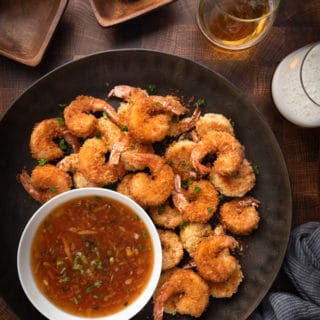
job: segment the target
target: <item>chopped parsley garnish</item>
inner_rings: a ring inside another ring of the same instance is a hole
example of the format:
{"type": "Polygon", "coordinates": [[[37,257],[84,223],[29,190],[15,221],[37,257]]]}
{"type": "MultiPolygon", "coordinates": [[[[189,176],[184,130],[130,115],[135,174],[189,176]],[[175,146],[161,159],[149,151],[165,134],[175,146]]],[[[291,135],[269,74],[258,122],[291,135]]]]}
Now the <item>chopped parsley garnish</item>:
{"type": "Polygon", "coordinates": [[[145,231],[141,231],[141,234],[143,238],[146,238],[147,237],[147,233],[145,231]]]}
{"type": "Polygon", "coordinates": [[[64,126],[65,124],[65,120],[63,118],[59,117],[58,119],[57,117],[57,121],[59,125],[60,126],[64,126]]]}
{"type": "Polygon", "coordinates": [[[64,108],[68,106],[68,104],[66,103],[60,103],[59,102],[58,107],[63,109],[64,108]]]}
{"type": "Polygon", "coordinates": [[[180,224],[179,226],[180,230],[187,226],[189,223],[186,221],[184,221],[181,223],[180,224]]]}
{"type": "Polygon", "coordinates": [[[124,132],[128,132],[128,127],[126,125],[122,125],[124,126],[121,126],[121,130],[124,132]]]}
{"type": "Polygon", "coordinates": [[[201,98],[199,98],[193,105],[194,108],[199,107],[204,107],[206,106],[206,102],[205,99],[201,98]]]}
{"type": "Polygon", "coordinates": [[[224,200],[225,196],[224,195],[220,193],[219,195],[219,199],[220,201],[224,200]]]}
{"type": "Polygon", "coordinates": [[[258,165],[253,165],[253,171],[256,176],[260,174],[260,171],[258,165]]]}
{"type": "Polygon", "coordinates": [[[60,139],[58,144],[60,149],[64,152],[66,152],[69,148],[68,144],[66,143],[65,139],[61,138],[63,139],[60,139]]]}
{"type": "Polygon", "coordinates": [[[200,190],[201,192],[201,187],[197,186],[195,186],[194,191],[193,190],[194,194],[199,194],[200,190]]]}
{"type": "Polygon", "coordinates": [[[38,161],[38,165],[40,166],[44,166],[48,161],[47,159],[41,159],[38,161]]]}
{"type": "Polygon", "coordinates": [[[182,188],[183,188],[187,190],[190,185],[192,185],[193,181],[190,177],[188,180],[184,181],[183,180],[181,184],[182,188]]]}
{"type": "Polygon", "coordinates": [[[150,84],[149,83],[148,88],[147,90],[149,94],[155,94],[157,92],[157,88],[155,84],[150,84]]]}

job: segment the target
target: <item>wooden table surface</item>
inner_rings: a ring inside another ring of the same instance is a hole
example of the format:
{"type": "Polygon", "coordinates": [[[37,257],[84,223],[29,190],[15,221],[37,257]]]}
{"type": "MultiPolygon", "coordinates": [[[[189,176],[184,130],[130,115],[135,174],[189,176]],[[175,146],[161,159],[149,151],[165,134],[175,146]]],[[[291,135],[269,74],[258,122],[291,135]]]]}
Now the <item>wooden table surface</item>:
{"type": "MultiPolygon", "coordinates": [[[[41,63],[36,67],[29,67],[0,56],[0,117],[4,114],[16,98],[37,79],[58,66],[72,60],[98,51],[123,48],[145,48],[167,52],[196,61],[223,75],[246,94],[262,113],[272,129],[283,152],[291,181],[293,205],[293,227],[309,221],[320,220],[320,128],[306,129],[295,126],[282,117],[275,107],[271,94],[271,80],[276,67],[283,58],[293,51],[310,43],[320,40],[320,2],[316,0],[282,0],[276,20],[270,32],[262,42],[253,48],[237,52],[227,52],[214,47],[202,36],[195,22],[197,0],[180,0],[128,22],[107,28],[101,27],[96,20],[89,2],[81,0],[70,0],[63,16],[55,32],[41,63]]],[[[272,286],[272,290],[291,290],[281,272],[272,286]]],[[[15,319],[15,317],[0,297],[0,319],[15,319]]]]}

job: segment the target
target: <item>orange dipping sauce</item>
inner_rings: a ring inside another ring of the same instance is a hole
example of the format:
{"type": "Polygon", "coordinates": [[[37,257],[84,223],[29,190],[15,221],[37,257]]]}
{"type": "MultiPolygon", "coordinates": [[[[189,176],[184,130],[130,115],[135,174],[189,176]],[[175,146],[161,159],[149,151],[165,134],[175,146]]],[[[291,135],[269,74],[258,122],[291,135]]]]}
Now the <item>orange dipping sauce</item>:
{"type": "Polygon", "coordinates": [[[83,197],[66,203],[55,209],[43,222],[37,231],[33,242],[31,251],[32,271],[38,287],[49,300],[66,312],[85,317],[98,317],[115,313],[129,305],[141,294],[151,276],[154,252],[150,236],[144,223],[132,210],[117,201],[101,197],[83,197]]]}

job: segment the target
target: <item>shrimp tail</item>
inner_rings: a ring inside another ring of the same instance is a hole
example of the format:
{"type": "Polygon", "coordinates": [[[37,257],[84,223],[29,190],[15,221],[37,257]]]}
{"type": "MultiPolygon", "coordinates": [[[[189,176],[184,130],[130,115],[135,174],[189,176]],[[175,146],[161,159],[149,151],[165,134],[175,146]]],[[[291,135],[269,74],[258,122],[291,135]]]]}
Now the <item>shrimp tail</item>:
{"type": "Polygon", "coordinates": [[[42,202],[41,195],[41,193],[33,187],[31,180],[31,178],[26,169],[25,167],[22,171],[22,173],[17,176],[17,180],[21,183],[24,188],[31,197],[40,202],[42,202]]]}
{"type": "Polygon", "coordinates": [[[176,208],[181,212],[183,212],[183,211],[188,204],[188,201],[184,194],[182,193],[181,184],[181,179],[180,175],[175,175],[174,184],[174,190],[172,194],[172,200],[176,208]]]}
{"type": "Polygon", "coordinates": [[[115,165],[119,164],[120,159],[121,155],[129,146],[130,141],[127,135],[123,135],[113,146],[113,147],[110,153],[109,160],[110,164],[115,165]]]}
{"type": "MultiPolygon", "coordinates": [[[[108,93],[108,97],[116,97],[122,99],[128,99],[132,93],[132,92],[137,91],[137,88],[127,85],[117,85],[108,93]]],[[[140,91],[146,94],[146,92],[142,90],[138,90],[140,91]]]]}
{"type": "Polygon", "coordinates": [[[73,153],[78,153],[80,149],[80,143],[77,137],[71,133],[68,129],[65,129],[63,132],[63,136],[66,142],[71,146],[73,153]]]}
{"type": "Polygon", "coordinates": [[[168,282],[166,282],[161,286],[160,291],[155,301],[154,309],[153,310],[153,314],[154,320],[161,320],[163,319],[164,305],[169,298],[175,293],[176,289],[169,280],[168,282]]]}
{"type": "Polygon", "coordinates": [[[114,108],[114,107],[107,103],[104,107],[104,110],[109,118],[111,119],[111,121],[120,126],[121,125],[120,120],[119,114],[117,112],[114,108]]]}
{"type": "Polygon", "coordinates": [[[149,168],[153,171],[157,171],[165,164],[165,160],[156,155],[147,153],[131,153],[126,156],[128,161],[129,162],[135,165],[142,165],[149,166],[149,168]]]}

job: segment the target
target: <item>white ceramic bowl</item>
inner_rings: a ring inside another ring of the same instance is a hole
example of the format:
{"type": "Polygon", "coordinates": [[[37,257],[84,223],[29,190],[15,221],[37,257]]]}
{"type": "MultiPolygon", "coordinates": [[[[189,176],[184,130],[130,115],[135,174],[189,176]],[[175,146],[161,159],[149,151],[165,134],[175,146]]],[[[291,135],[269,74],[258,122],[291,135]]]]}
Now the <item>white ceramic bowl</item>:
{"type": "Polygon", "coordinates": [[[160,240],[154,224],[146,212],[137,204],[129,198],[112,190],[100,188],[82,188],[69,191],[56,196],[41,206],[33,215],[30,219],[25,228],[20,239],[17,256],[17,261],[18,273],[21,284],[25,293],[31,302],[43,315],[52,320],[78,320],[89,319],[67,313],[57,307],[44,296],[38,288],[32,274],[31,265],[31,247],[34,236],[39,226],[46,216],[56,208],[65,202],[81,197],[90,196],[97,196],[109,198],[117,201],[131,208],[142,220],[146,226],[151,236],[154,252],[153,269],[149,281],[141,295],[131,304],[121,311],[114,314],[96,318],[99,320],[124,320],[132,318],[135,315],[148,303],[157,285],[161,273],[162,257],[160,240]]]}

